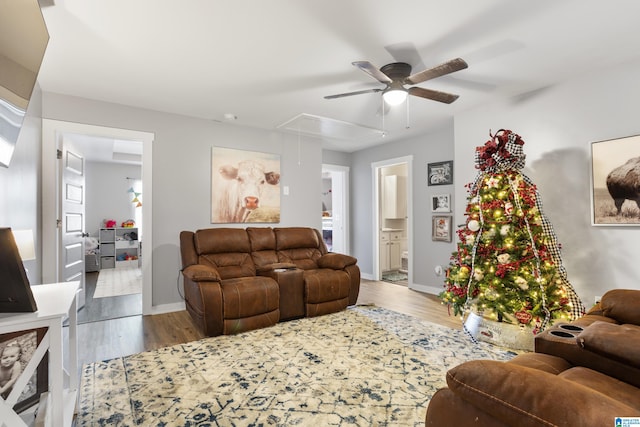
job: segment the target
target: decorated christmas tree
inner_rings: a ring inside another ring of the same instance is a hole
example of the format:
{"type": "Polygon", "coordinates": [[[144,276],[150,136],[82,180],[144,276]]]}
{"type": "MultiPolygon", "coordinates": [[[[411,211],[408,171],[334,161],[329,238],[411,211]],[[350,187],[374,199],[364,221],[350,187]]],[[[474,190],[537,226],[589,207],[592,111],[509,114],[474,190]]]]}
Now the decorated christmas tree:
{"type": "Polygon", "coordinates": [[[571,320],[582,315],[584,308],[569,281],[561,259],[559,246],[552,227],[544,215],[540,197],[536,187],[530,179],[520,172],[525,163],[525,156],[522,149],[524,142],[518,135],[508,130],[500,130],[483,146],[476,148],[476,167],[480,170],[474,182],[468,185],[469,196],[465,214],[467,222],[457,230],[458,239],[457,250],[452,255],[445,282],[445,291],[439,294],[444,303],[452,306],[456,315],[465,315],[472,312],[490,320],[528,326],[537,334],[556,319],[571,320]]]}

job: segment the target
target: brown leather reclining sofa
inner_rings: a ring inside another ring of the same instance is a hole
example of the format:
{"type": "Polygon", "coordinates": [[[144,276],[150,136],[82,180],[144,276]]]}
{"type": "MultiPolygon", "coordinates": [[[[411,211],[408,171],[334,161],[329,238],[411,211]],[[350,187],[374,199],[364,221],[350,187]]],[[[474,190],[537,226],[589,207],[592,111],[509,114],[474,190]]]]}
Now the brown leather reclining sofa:
{"type": "Polygon", "coordinates": [[[268,227],[250,227],[245,229],[233,228],[214,228],[180,232],[180,242],[186,309],[207,336],[231,334],[273,325],[278,322],[303,317],[311,317],[336,312],[356,303],[360,284],[360,271],[355,258],[347,255],[328,252],[319,232],[313,228],[295,227],[272,228],[268,227]]]}
{"type": "Polygon", "coordinates": [[[464,363],[450,370],[446,377],[448,387],[437,391],[430,401],[426,416],[426,426],[531,427],[545,426],[588,427],[618,426],[616,419],[625,417],[640,418],[640,291],[617,289],[606,293],[599,303],[584,316],[572,322],[553,325],[535,338],[535,353],[520,354],[508,362],[477,360],[464,363]]]}

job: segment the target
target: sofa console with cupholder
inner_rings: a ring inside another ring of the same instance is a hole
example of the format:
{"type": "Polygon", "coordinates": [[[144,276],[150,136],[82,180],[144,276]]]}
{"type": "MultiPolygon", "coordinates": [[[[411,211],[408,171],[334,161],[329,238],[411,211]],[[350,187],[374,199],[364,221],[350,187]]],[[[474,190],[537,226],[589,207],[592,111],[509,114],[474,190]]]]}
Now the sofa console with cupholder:
{"type": "Polygon", "coordinates": [[[640,387],[640,350],[634,350],[640,346],[640,292],[636,290],[615,289],[606,293],[600,302],[590,309],[586,315],[570,323],[555,324],[535,337],[535,352],[558,356],[576,366],[582,366],[598,371],[627,382],[631,382],[640,387]]]}

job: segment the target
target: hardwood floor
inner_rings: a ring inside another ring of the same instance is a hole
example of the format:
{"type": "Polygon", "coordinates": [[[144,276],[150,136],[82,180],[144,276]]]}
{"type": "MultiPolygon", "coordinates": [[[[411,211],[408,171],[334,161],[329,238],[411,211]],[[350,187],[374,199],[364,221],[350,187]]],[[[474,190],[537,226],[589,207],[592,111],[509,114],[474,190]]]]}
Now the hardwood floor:
{"type": "MultiPolygon", "coordinates": [[[[204,337],[195,325],[186,311],[151,316],[133,316],[81,324],[78,328],[79,350],[79,365],[187,342],[199,339],[204,337]]],[[[358,304],[372,304],[449,327],[461,328],[460,320],[448,314],[447,308],[434,296],[411,290],[405,286],[362,279],[358,304]]]]}

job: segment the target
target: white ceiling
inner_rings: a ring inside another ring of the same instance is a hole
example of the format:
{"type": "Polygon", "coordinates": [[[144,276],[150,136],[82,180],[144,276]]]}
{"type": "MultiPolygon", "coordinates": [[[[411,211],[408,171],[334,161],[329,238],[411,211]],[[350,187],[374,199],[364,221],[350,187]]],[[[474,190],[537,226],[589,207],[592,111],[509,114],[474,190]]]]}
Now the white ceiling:
{"type": "Polygon", "coordinates": [[[531,92],[603,67],[616,66],[640,57],[640,0],[549,0],[527,1],[505,0],[191,0],[187,1],[155,0],[54,0],[55,5],[42,7],[51,39],[38,77],[42,90],[223,122],[226,112],[238,117],[234,124],[272,130],[299,115],[323,117],[381,130],[380,93],[328,100],[323,96],[383,86],[350,64],[354,61],[367,60],[378,66],[397,61],[410,62],[415,72],[460,56],[470,64],[468,69],[417,85],[423,87],[460,94],[460,99],[449,105],[410,96],[408,130],[405,106],[395,107],[385,117],[386,138],[372,131],[365,137],[347,140],[325,139],[323,147],[348,152],[428,132],[452,120],[455,114],[496,99],[531,92]]]}

